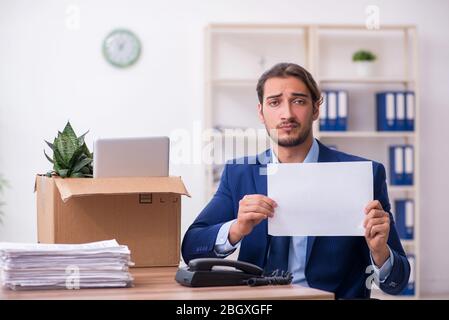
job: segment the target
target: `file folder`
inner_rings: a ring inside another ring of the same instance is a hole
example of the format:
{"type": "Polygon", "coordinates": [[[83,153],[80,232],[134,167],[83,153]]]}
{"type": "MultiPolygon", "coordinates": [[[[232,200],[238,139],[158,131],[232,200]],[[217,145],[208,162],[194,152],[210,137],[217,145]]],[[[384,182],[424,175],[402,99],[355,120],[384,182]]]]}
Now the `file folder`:
{"type": "Polygon", "coordinates": [[[390,146],[389,150],[390,170],[390,184],[393,185],[400,185],[404,184],[404,157],[403,150],[402,146],[390,146]]]}
{"type": "Polygon", "coordinates": [[[338,109],[337,116],[337,126],[336,130],[339,131],[346,131],[347,129],[347,117],[348,101],[347,92],[345,91],[338,91],[338,98],[337,111],[338,109]]]}
{"type": "Polygon", "coordinates": [[[404,147],[404,184],[407,185],[413,185],[414,181],[414,157],[413,146],[409,145],[405,146],[404,147]]]}
{"type": "Polygon", "coordinates": [[[321,106],[320,119],[320,131],[346,131],[347,129],[348,100],[348,95],[346,91],[340,90],[327,90],[322,92],[323,102],[321,106]]]}
{"type": "Polygon", "coordinates": [[[334,131],[336,129],[337,121],[337,96],[336,92],[332,91],[331,91],[327,93],[327,102],[328,114],[327,121],[328,119],[326,130],[330,131],[334,131]]]}
{"type": "Polygon", "coordinates": [[[415,97],[414,92],[406,92],[406,101],[405,105],[406,115],[405,130],[408,131],[414,131],[415,121],[415,97]]]}
{"type": "Polygon", "coordinates": [[[414,181],[414,162],[413,145],[395,145],[389,147],[390,174],[390,185],[413,185],[414,181]]]}
{"type": "Polygon", "coordinates": [[[396,126],[395,96],[393,92],[380,92],[376,94],[377,121],[377,131],[395,131],[396,126]]]}
{"type": "Polygon", "coordinates": [[[396,228],[401,239],[410,240],[414,239],[414,201],[411,199],[396,199],[395,202],[395,220],[396,228]]]}
{"type": "Polygon", "coordinates": [[[405,96],[403,92],[396,92],[395,95],[396,116],[395,130],[398,131],[404,131],[405,129],[405,96]]]}

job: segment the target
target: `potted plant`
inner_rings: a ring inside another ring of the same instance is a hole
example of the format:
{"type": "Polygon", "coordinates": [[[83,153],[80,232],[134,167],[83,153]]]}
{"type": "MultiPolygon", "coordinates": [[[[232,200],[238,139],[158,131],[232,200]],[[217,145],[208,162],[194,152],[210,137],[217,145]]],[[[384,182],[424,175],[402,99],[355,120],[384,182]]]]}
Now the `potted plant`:
{"type": "Polygon", "coordinates": [[[361,77],[369,77],[373,75],[374,67],[374,62],[377,58],[375,54],[370,51],[361,49],[357,51],[353,54],[352,59],[355,64],[356,70],[357,75],[361,77]]]}
{"type": "Polygon", "coordinates": [[[45,174],[49,177],[56,175],[63,178],[70,177],[79,178],[84,177],[93,178],[93,168],[92,164],[93,158],[93,154],[90,152],[85,143],[84,138],[87,132],[78,137],[77,137],[69,121],[62,132],[58,132],[57,136],[52,143],[45,141],[52,150],[53,152],[53,158],[49,157],[44,149],[45,156],[53,165],[53,170],[45,174]]]}

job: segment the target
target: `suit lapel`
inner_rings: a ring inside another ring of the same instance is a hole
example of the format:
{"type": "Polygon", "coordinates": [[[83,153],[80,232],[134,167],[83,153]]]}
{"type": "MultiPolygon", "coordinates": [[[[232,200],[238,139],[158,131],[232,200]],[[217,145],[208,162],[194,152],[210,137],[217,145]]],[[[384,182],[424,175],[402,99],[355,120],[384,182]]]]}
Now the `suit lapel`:
{"type": "Polygon", "coordinates": [[[257,157],[257,161],[256,165],[252,166],[254,182],[257,193],[260,194],[267,195],[267,178],[266,173],[267,167],[266,165],[271,162],[271,153],[270,149],[269,149],[264,152],[258,155],[257,157]]]}

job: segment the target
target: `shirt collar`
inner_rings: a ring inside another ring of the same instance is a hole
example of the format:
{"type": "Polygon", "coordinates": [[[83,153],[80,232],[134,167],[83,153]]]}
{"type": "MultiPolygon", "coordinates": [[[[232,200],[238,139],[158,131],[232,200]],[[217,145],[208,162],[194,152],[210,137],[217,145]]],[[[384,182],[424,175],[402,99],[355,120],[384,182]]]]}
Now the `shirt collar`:
{"type": "MultiPolygon", "coordinates": [[[[306,157],[303,162],[304,163],[311,163],[316,162],[318,161],[319,153],[319,146],[317,141],[315,140],[317,139],[313,139],[313,142],[311,147],[306,157]]],[[[277,156],[273,150],[274,149],[271,149],[272,161],[272,163],[279,163],[278,157],[277,156]]]]}

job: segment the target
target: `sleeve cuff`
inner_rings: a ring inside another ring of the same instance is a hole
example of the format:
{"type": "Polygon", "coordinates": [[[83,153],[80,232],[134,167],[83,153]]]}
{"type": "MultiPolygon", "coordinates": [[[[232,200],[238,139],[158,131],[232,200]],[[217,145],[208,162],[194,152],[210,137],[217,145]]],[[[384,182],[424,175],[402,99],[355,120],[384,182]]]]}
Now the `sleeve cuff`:
{"type": "Polygon", "coordinates": [[[373,265],[375,275],[376,275],[379,280],[380,283],[384,283],[390,274],[394,263],[394,256],[392,251],[388,245],[389,253],[390,251],[390,256],[381,267],[382,268],[378,268],[375,264],[373,260],[371,252],[370,251],[370,256],[372,267],[373,265]]]}
{"type": "Polygon", "coordinates": [[[235,219],[234,219],[223,224],[219,230],[216,240],[214,248],[216,255],[220,257],[225,257],[229,255],[235,251],[239,246],[241,242],[242,241],[240,241],[234,245],[230,244],[228,236],[229,236],[229,232],[231,225],[237,220],[235,219]]]}

